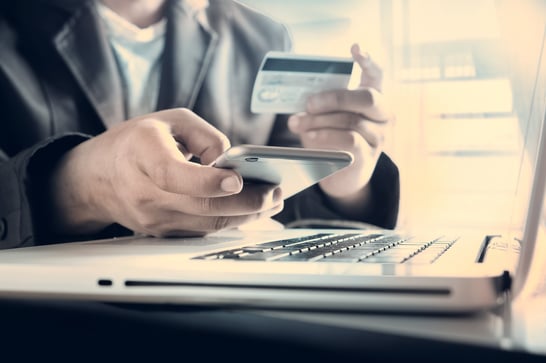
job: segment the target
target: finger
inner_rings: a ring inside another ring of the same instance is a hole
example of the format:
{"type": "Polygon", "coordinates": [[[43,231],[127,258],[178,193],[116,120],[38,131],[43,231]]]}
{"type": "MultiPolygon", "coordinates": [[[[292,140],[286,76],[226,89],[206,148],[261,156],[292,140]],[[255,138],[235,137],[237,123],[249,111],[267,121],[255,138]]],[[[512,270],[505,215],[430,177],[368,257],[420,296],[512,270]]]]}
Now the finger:
{"type": "Polygon", "coordinates": [[[330,91],[326,91],[312,95],[307,99],[307,113],[314,114],[343,111],[361,114],[371,121],[382,122],[386,122],[393,117],[387,106],[383,95],[373,88],[360,88],[355,90],[347,90],[343,89],[330,91]]]}
{"type": "Polygon", "coordinates": [[[366,122],[362,125],[363,127],[360,133],[364,136],[364,138],[367,142],[372,148],[381,148],[385,141],[385,133],[386,125],[377,123],[370,122],[366,122]]]}
{"type": "Polygon", "coordinates": [[[359,130],[362,128],[362,124],[367,121],[359,114],[348,112],[333,112],[335,113],[319,114],[314,115],[312,114],[302,114],[290,116],[288,124],[291,131],[297,133],[301,133],[316,129],[328,128],[335,129],[348,129],[359,130]]]}
{"type": "Polygon", "coordinates": [[[191,198],[174,195],[170,193],[165,193],[160,197],[163,201],[162,208],[178,212],[190,213],[194,215],[205,216],[216,216],[220,215],[227,216],[245,215],[262,212],[273,208],[282,202],[282,191],[278,186],[267,184],[246,184],[241,193],[234,195],[224,197],[204,198],[191,198]]]}
{"type": "Polygon", "coordinates": [[[321,129],[323,130],[313,130],[303,134],[301,138],[303,146],[307,148],[317,148],[337,150],[344,150],[355,154],[358,150],[362,149],[365,144],[367,149],[371,147],[365,138],[359,133],[355,131],[333,130],[321,129]]]}
{"type": "Polygon", "coordinates": [[[243,184],[241,176],[233,170],[210,167],[187,161],[184,156],[179,150],[177,143],[172,137],[169,130],[162,122],[144,122],[135,126],[135,141],[139,146],[134,157],[142,172],[149,177],[154,184],[161,189],[168,192],[199,197],[209,197],[229,195],[240,192],[243,184]]]}
{"type": "Polygon", "coordinates": [[[351,53],[354,60],[359,64],[362,69],[364,69],[368,67],[370,62],[369,54],[368,53],[362,54],[361,50],[359,45],[355,43],[351,47],[351,53]]]}
{"type": "Polygon", "coordinates": [[[178,150],[181,152],[186,160],[191,160],[193,156],[192,154],[188,152],[184,145],[179,142],[176,142],[178,150]]]}
{"type": "Polygon", "coordinates": [[[363,136],[370,146],[377,147],[383,143],[385,129],[386,123],[381,123],[371,122],[361,117],[363,116],[353,113],[341,112],[336,113],[313,115],[303,114],[291,116],[289,120],[289,128],[297,134],[304,135],[312,131],[320,131],[324,130],[327,133],[332,130],[343,131],[354,131],[363,136]]]}
{"type": "Polygon", "coordinates": [[[169,125],[172,136],[180,143],[181,143],[188,152],[200,158],[204,164],[208,164],[215,160],[218,156],[230,146],[229,140],[223,133],[188,109],[180,108],[161,111],[140,118],[157,119],[169,125]]]}
{"type": "Polygon", "coordinates": [[[368,53],[362,53],[358,44],[353,44],[351,48],[351,53],[354,60],[360,67],[362,72],[361,73],[360,87],[370,87],[376,89],[381,92],[383,76],[383,72],[379,65],[373,61],[368,53]]]}

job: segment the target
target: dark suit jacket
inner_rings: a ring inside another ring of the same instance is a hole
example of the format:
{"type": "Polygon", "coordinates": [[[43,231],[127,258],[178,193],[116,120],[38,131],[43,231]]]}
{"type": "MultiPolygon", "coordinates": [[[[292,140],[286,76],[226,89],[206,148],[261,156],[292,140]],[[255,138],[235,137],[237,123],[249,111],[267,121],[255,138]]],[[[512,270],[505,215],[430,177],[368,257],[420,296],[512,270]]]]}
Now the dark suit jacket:
{"type": "MultiPolygon", "coordinates": [[[[0,126],[0,247],[4,248],[60,241],[63,237],[50,235],[40,216],[49,210],[42,193],[49,171],[62,154],[87,138],[102,132],[111,125],[125,120],[122,89],[116,63],[92,1],[74,0],[19,0],[0,4],[0,99],[2,104],[0,126]]],[[[258,115],[250,113],[250,96],[255,75],[264,54],[269,50],[287,50],[290,46],[290,38],[284,27],[268,18],[229,0],[211,0],[208,6],[198,5],[206,2],[174,0],[167,5],[168,20],[165,50],[162,60],[162,74],[157,109],[184,107],[191,109],[226,134],[233,144],[247,143],[294,146],[299,142],[287,129],[285,116],[258,115]]],[[[384,153],[380,159],[371,183],[375,195],[373,213],[362,216],[361,221],[389,228],[394,227],[398,213],[399,185],[397,168],[384,153]]],[[[318,187],[313,187],[287,200],[284,211],[275,218],[284,223],[304,218],[345,219],[332,210],[318,187]]],[[[122,232],[114,227],[105,232],[105,236],[122,232]]]]}

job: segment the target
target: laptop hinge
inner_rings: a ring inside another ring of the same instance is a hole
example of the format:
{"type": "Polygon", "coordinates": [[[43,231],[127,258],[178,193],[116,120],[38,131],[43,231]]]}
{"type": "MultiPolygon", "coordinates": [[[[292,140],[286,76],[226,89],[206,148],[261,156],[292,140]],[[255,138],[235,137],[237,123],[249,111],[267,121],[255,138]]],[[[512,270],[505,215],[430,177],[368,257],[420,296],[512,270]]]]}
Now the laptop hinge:
{"type": "Polygon", "coordinates": [[[500,282],[501,286],[501,291],[506,292],[510,290],[512,285],[512,278],[510,274],[510,272],[505,270],[502,275],[500,282]]]}

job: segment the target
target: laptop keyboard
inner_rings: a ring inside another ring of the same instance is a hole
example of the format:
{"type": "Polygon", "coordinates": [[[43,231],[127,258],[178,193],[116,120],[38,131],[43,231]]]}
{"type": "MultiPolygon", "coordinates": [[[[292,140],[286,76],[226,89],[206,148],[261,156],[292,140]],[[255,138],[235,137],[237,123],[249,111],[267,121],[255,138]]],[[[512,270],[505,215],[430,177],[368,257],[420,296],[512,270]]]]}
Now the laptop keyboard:
{"type": "Polygon", "coordinates": [[[231,249],[199,256],[193,259],[216,260],[267,261],[293,261],[367,263],[433,263],[448,249],[456,242],[457,238],[438,237],[427,239],[419,239],[415,237],[392,234],[373,234],[365,235],[358,233],[337,234],[333,233],[321,233],[308,236],[279,240],[247,246],[241,248],[231,249]]]}

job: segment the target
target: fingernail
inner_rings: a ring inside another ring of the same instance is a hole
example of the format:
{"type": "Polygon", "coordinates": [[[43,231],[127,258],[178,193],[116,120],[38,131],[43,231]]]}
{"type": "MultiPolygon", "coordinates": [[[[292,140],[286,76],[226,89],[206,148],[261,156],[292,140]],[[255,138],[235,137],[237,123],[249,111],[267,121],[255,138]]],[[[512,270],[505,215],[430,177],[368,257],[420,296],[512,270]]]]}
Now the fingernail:
{"type": "Polygon", "coordinates": [[[351,50],[351,51],[358,52],[356,53],[360,52],[360,47],[358,43],[354,43],[353,45],[352,43],[351,50]]]}
{"type": "Polygon", "coordinates": [[[221,182],[221,189],[226,192],[236,192],[240,191],[241,187],[241,184],[238,178],[234,176],[224,178],[221,182]]]}
{"type": "Polygon", "coordinates": [[[281,188],[276,188],[273,193],[273,202],[276,204],[282,201],[282,192],[281,188]]]}
{"type": "Polygon", "coordinates": [[[298,117],[296,116],[291,116],[288,121],[288,124],[291,129],[297,129],[300,123],[300,121],[298,117]]]}

